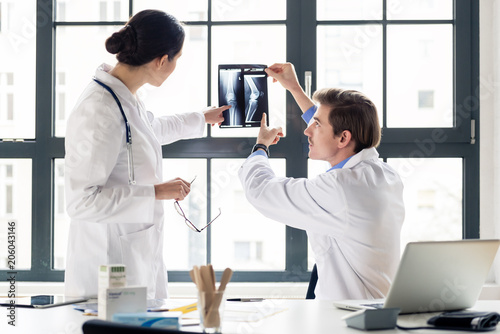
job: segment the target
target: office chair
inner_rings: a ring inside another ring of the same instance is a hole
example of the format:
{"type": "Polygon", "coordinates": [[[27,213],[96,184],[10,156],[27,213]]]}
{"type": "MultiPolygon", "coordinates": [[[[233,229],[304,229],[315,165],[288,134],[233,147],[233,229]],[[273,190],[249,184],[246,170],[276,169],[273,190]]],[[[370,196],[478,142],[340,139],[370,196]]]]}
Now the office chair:
{"type": "Polygon", "coordinates": [[[314,291],[316,286],[317,280],[318,279],[317,268],[316,264],[314,264],[312,271],[306,295],[306,299],[315,299],[315,295],[314,291]]]}
{"type": "Polygon", "coordinates": [[[157,333],[170,334],[194,334],[196,333],[176,330],[171,329],[153,328],[144,327],[129,325],[108,321],[94,319],[86,321],[83,325],[82,328],[84,334],[153,334],[157,333]]]}

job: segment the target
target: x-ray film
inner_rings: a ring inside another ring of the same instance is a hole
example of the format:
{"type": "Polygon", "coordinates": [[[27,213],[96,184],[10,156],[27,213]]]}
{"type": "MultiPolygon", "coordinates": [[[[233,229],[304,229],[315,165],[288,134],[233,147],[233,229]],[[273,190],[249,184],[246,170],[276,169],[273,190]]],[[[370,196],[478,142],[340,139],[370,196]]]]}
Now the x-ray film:
{"type": "MultiPolygon", "coordinates": [[[[219,106],[230,105],[231,108],[223,112],[224,121],[219,127],[224,128],[249,127],[259,127],[263,112],[268,116],[268,108],[267,75],[264,70],[268,66],[264,65],[219,65],[219,106]]],[[[267,124],[269,121],[269,117],[267,117],[267,124]]]]}

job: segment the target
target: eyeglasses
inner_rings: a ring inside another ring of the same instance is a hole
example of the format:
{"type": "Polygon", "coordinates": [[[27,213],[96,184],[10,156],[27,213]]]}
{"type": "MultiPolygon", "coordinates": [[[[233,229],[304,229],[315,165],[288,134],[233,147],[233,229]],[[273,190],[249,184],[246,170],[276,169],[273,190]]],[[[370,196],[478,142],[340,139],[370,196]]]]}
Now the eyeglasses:
{"type": "MultiPolygon", "coordinates": [[[[201,232],[213,223],[221,214],[221,211],[219,207],[219,211],[218,215],[214,218],[206,225],[203,228],[199,229],[188,219],[180,205],[178,201],[174,201],[174,206],[179,215],[183,217],[187,226],[192,230],[196,232],[201,232]]],[[[196,178],[196,177],[191,181],[191,185],[193,183],[196,178]]]]}

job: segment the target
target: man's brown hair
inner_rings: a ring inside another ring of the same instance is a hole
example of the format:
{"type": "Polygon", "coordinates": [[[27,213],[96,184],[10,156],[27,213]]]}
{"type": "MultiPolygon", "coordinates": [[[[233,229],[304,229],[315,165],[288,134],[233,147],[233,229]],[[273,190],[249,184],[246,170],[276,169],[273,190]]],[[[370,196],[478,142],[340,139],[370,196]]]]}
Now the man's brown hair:
{"type": "Polygon", "coordinates": [[[313,100],[325,106],[331,107],[328,119],[333,128],[334,135],[338,136],[345,130],[349,130],[355,143],[355,152],[357,153],[366,148],[377,147],[381,139],[381,130],[375,104],[363,94],[354,90],[346,90],[335,88],[327,88],[318,90],[314,93],[313,100]]]}

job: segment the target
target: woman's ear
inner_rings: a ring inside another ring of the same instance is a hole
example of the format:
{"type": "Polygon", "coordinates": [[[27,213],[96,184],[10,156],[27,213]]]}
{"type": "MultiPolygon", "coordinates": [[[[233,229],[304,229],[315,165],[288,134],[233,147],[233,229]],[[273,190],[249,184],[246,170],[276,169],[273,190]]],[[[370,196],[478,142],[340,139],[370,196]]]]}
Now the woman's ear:
{"type": "Polygon", "coordinates": [[[169,61],[168,56],[169,55],[165,55],[157,58],[158,62],[157,60],[157,64],[160,68],[162,67],[169,61]]]}

